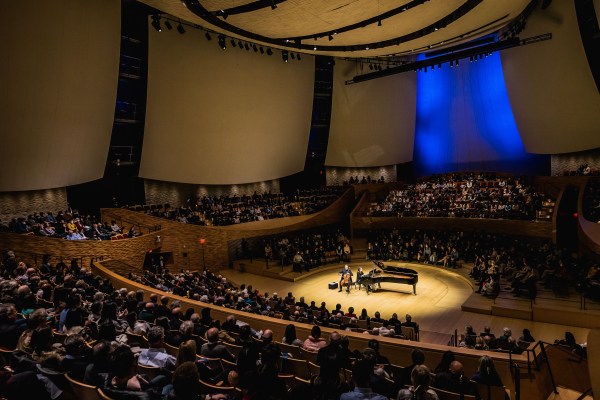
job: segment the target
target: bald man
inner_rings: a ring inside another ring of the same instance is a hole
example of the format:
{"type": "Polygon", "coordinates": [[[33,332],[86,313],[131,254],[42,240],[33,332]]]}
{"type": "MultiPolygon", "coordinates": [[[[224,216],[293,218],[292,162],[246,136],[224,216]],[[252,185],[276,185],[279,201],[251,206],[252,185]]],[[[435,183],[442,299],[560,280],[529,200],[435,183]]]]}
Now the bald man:
{"type": "Polygon", "coordinates": [[[235,363],[235,358],[231,352],[224,345],[219,343],[219,330],[214,327],[207,330],[206,336],[208,343],[203,344],[200,351],[200,354],[205,357],[212,358],[222,358],[235,363]]]}
{"type": "Polygon", "coordinates": [[[443,372],[436,374],[435,380],[433,386],[440,389],[457,393],[472,395],[476,395],[476,388],[466,375],[465,377],[463,365],[458,361],[452,361],[448,371],[443,372]]]}

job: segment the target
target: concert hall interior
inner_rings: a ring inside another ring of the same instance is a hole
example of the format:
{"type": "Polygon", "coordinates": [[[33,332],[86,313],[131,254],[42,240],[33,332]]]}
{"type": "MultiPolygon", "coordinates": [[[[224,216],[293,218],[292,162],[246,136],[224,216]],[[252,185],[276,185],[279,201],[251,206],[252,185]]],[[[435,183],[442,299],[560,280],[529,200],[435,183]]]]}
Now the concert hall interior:
{"type": "Polygon", "coordinates": [[[32,0],[0,2],[0,88],[0,251],[0,398],[72,399],[364,399],[591,399],[600,389],[600,0],[32,0]]]}

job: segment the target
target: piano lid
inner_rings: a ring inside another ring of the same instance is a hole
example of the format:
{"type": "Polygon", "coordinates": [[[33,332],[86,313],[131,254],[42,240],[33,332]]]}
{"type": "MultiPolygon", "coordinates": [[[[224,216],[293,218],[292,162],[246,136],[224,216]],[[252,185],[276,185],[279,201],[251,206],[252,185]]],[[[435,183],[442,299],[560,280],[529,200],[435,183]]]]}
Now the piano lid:
{"type": "Polygon", "coordinates": [[[385,265],[384,263],[380,261],[372,260],[373,263],[383,271],[381,272],[392,274],[403,274],[418,275],[418,272],[412,269],[394,266],[389,265],[385,265]]]}

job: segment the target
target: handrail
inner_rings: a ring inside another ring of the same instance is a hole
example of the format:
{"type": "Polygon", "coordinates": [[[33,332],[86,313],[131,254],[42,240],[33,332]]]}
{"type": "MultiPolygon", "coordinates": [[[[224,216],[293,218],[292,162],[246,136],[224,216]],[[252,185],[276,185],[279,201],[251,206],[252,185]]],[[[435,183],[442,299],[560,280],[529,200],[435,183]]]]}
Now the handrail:
{"type": "Polygon", "coordinates": [[[591,395],[593,395],[593,391],[592,388],[589,388],[589,389],[583,392],[576,400],[583,400],[586,396],[591,395]]]}
{"type": "Polygon", "coordinates": [[[33,259],[35,268],[39,267],[38,266],[38,259],[42,260],[44,257],[48,257],[50,261],[51,259],[57,259],[61,262],[75,260],[79,261],[80,268],[84,265],[84,259],[90,258],[90,267],[95,261],[104,261],[104,256],[92,255],[88,255],[86,254],[75,257],[55,255],[44,253],[29,252],[27,251],[13,250],[17,255],[24,254],[29,256],[33,259]]]}
{"type": "MultiPolygon", "coordinates": [[[[558,394],[557,386],[556,385],[552,371],[547,355],[546,350],[544,345],[542,344],[540,347],[543,358],[545,361],[548,369],[549,375],[553,389],[554,394],[558,394]]],[[[542,343],[541,341],[538,343],[542,343]]]]}

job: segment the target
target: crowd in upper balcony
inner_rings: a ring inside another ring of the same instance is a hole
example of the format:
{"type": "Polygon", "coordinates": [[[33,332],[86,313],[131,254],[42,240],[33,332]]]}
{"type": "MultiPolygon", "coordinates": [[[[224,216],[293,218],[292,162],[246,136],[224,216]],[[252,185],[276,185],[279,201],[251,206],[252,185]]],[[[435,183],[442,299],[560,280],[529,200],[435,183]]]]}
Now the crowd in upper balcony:
{"type": "Polygon", "coordinates": [[[102,223],[96,215],[84,215],[75,210],[70,209],[65,211],[51,212],[35,212],[26,216],[13,217],[7,224],[0,220],[0,232],[9,232],[44,237],[61,238],[69,240],[109,240],[114,237],[119,236],[119,238],[140,236],[142,233],[133,226],[126,232],[114,221],[102,223]]]}
{"type": "Polygon", "coordinates": [[[374,216],[421,217],[448,217],[535,220],[538,211],[542,209],[543,203],[549,197],[541,193],[537,192],[522,178],[504,177],[493,174],[467,174],[451,174],[435,176],[427,180],[414,184],[409,184],[398,190],[391,190],[384,200],[370,207],[368,214],[374,216]]]}
{"type": "Polygon", "coordinates": [[[188,199],[187,204],[173,208],[169,204],[159,207],[131,207],[131,209],[142,211],[154,216],[191,224],[221,226],[278,218],[303,215],[315,213],[325,208],[334,202],[344,191],[345,187],[325,187],[320,189],[308,190],[299,190],[292,194],[272,193],[260,193],[225,196],[205,196],[188,199]]]}

